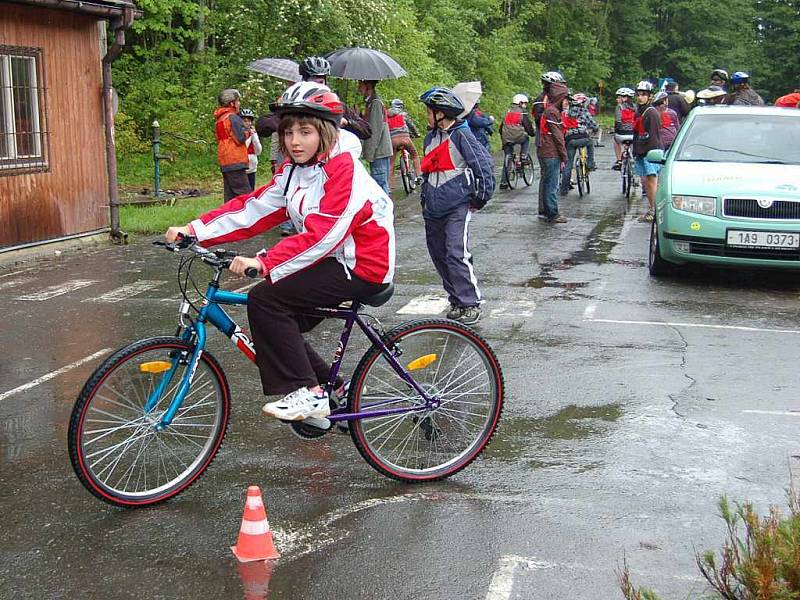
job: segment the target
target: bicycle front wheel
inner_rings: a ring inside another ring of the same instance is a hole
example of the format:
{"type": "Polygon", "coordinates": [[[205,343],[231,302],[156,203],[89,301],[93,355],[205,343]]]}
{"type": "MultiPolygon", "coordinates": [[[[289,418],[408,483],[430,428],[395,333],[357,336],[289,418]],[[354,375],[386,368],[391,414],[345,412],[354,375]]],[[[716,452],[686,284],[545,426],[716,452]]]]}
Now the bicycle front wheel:
{"type": "MultiPolygon", "coordinates": [[[[504,380],[498,360],[486,341],[470,328],[449,320],[431,319],[406,323],[388,333],[385,340],[388,347],[402,351],[398,360],[421,387],[442,402],[438,408],[380,416],[351,421],[351,437],[361,456],[376,470],[389,477],[409,483],[444,479],[463,469],[481,453],[494,433],[502,410],[504,395],[504,380]]],[[[362,358],[354,373],[348,403],[350,412],[420,407],[426,405],[422,396],[396,373],[380,350],[372,347],[362,358]]]]}
{"type": "Polygon", "coordinates": [[[580,156],[576,163],[576,175],[579,197],[583,197],[585,189],[585,164],[580,156]]]}
{"type": "Polygon", "coordinates": [[[401,177],[404,189],[407,194],[410,194],[413,190],[411,179],[410,177],[407,159],[405,155],[401,155],[400,166],[401,173],[401,177]]]}
{"type": "Polygon", "coordinates": [[[529,156],[522,164],[522,173],[523,179],[526,185],[529,186],[533,184],[535,176],[534,166],[532,161],[529,156]]]}
{"type": "Polygon", "coordinates": [[[73,408],[68,434],[68,448],[73,468],[81,483],[95,496],[114,505],[129,507],[151,505],[175,496],[194,482],[210,464],[220,447],[226,431],[230,412],[230,392],[224,373],[215,358],[207,352],[202,353],[191,386],[171,424],[162,431],[155,429],[174,396],[190,363],[192,345],[178,338],[164,337],[138,341],[120,350],[103,363],[85,384],[73,408]],[[158,388],[163,388],[150,412],[144,409],[149,398],[158,388]]]}

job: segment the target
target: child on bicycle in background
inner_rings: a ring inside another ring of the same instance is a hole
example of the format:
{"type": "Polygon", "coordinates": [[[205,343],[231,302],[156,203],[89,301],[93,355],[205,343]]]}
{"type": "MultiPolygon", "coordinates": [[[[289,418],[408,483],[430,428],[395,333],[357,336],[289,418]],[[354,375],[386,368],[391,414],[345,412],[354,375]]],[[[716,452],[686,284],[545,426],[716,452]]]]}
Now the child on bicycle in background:
{"type": "MultiPolygon", "coordinates": [[[[514,156],[514,148],[518,143],[521,147],[521,157],[524,159],[528,157],[529,150],[530,136],[535,136],[535,131],[528,112],[529,99],[526,95],[521,93],[513,96],[511,106],[507,112],[500,126],[500,133],[505,157],[514,156]]],[[[500,184],[500,189],[507,189],[508,185],[504,176],[500,184]]],[[[506,161],[504,160],[504,170],[506,161]]]]}
{"type": "Polygon", "coordinates": [[[465,110],[462,102],[449,88],[435,87],[422,94],[419,100],[426,105],[429,130],[424,143],[425,155],[422,162],[423,183],[421,197],[427,245],[430,256],[448,294],[450,305],[447,317],[470,325],[480,319],[481,294],[473,267],[469,241],[469,228],[473,212],[483,207],[493,194],[495,186],[492,157],[473,135],[466,122],[457,117],[465,110]]]}
{"type": "Polygon", "coordinates": [[[390,172],[390,189],[394,189],[395,168],[396,156],[403,148],[407,150],[414,164],[415,171],[418,179],[417,183],[421,183],[421,166],[417,150],[413,143],[411,138],[420,136],[415,124],[405,111],[404,103],[401,99],[396,98],[391,101],[388,113],[388,123],[393,149],[392,162],[390,172]]]}
{"type": "Polygon", "coordinates": [[[562,120],[564,127],[564,134],[567,151],[567,160],[562,175],[560,194],[566,196],[571,186],[570,182],[572,170],[575,160],[575,155],[579,148],[587,147],[587,169],[591,171],[595,170],[594,149],[591,139],[590,134],[600,128],[591,115],[587,107],[588,97],[580,93],[568,98],[567,107],[562,114],[562,120]]]}
{"type": "Polygon", "coordinates": [[[342,302],[369,297],[384,290],[393,279],[395,250],[392,202],[359,161],[356,153],[343,146],[338,130],[344,109],[341,101],[327,86],[313,82],[300,82],[289,87],[271,109],[280,113],[279,136],[282,153],[288,157],[269,184],[252,193],[239,196],[182,227],[170,227],[164,236],[171,243],[180,234],[195,235],[204,246],[247,239],[264,232],[291,218],[299,234],[282,239],[270,249],[261,251],[253,258],[235,257],[229,269],[239,275],[254,267],[264,279],[249,292],[247,309],[264,395],[286,394],[281,400],[265,404],[262,410],[267,415],[290,421],[330,415],[329,397],[320,384],[326,384],[330,368],[302,337],[323,319],[302,315],[314,307],[335,306],[342,302]]]}
{"type": "Polygon", "coordinates": [[[632,89],[625,87],[621,87],[616,92],[616,99],[617,105],[615,109],[614,144],[614,149],[616,157],[616,162],[611,168],[615,170],[621,170],[622,162],[622,145],[625,143],[632,143],[633,139],[633,128],[636,116],[636,108],[633,102],[635,93],[632,89]]]}

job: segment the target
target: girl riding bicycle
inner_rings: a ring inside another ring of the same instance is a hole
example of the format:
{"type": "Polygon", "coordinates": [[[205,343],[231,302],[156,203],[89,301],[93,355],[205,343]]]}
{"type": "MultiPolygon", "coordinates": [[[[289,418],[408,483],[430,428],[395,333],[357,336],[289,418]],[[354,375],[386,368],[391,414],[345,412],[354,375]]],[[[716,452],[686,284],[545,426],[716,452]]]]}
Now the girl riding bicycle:
{"type": "Polygon", "coordinates": [[[302,312],[321,306],[334,306],[350,300],[366,298],[382,291],[392,282],[395,254],[392,201],[337,136],[344,109],[341,101],[327,86],[312,82],[300,82],[287,89],[271,109],[281,115],[278,133],[282,154],[288,157],[268,184],[251,193],[239,196],[182,227],[170,227],[164,235],[169,242],[175,241],[179,234],[194,235],[205,246],[251,238],[290,219],[299,233],[283,239],[268,250],[262,250],[253,258],[235,257],[229,269],[240,276],[253,267],[264,279],[249,292],[247,309],[264,395],[286,394],[281,400],[265,404],[262,412],[279,419],[293,421],[310,417],[323,418],[330,414],[329,397],[320,384],[328,383],[329,366],[301,336],[319,323],[322,318],[304,316],[302,312]]]}

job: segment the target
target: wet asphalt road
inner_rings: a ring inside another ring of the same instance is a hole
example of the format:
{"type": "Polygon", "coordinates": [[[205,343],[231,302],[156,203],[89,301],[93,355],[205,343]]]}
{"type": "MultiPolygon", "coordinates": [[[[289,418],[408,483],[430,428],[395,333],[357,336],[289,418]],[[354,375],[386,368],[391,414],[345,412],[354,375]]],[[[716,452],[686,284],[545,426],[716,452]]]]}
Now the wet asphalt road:
{"type": "MultiPolygon", "coordinates": [[[[501,599],[620,598],[615,571],[625,556],[636,582],[655,588],[666,598],[697,596],[703,588],[694,564],[694,551],[718,547],[724,535],[723,522],[715,516],[719,495],[753,501],[762,512],[771,504],[783,505],[797,450],[798,407],[795,394],[800,280],[795,275],[697,271],[665,282],[650,279],[645,266],[649,226],[636,221],[644,206],[638,197],[627,204],[617,191],[617,174],[607,169],[611,148],[603,148],[591,195],[580,200],[574,192],[560,203],[570,222],[554,227],[536,219],[535,187],[500,193],[474,220],[474,257],[486,300],[479,329],[498,353],[506,377],[506,407],[496,436],[482,457],[449,481],[411,487],[382,478],[359,457],[348,436],[333,434],[314,442],[300,442],[284,425],[260,417],[261,396],[254,369],[216,333],[209,347],[227,370],[235,405],[225,444],[208,472],[181,496],[151,509],[123,510],[103,504],[83,489],[73,474],[66,451],[66,426],[76,394],[101,357],[73,366],[86,357],[142,337],[174,331],[177,307],[174,258],[141,240],[133,245],[69,254],[0,272],[2,315],[0,370],[0,501],[3,535],[0,544],[0,598],[128,598],[501,599]],[[281,558],[275,564],[241,568],[228,549],[237,537],[247,485],[261,485],[281,558]],[[70,293],[34,300],[42,290],[74,280],[89,282],[70,293]],[[154,283],[128,299],[102,295],[142,280],[154,283]]],[[[371,311],[389,326],[414,317],[395,313],[418,296],[442,293],[426,252],[417,200],[398,200],[398,290],[389,304],[371,311]]],[[[314,338],[328,354],[334,350],[337,322],[321,325],[314,338]]],[[[365,344],[357,338],[344,362],[352,368],[365,344]]],[[[249,282],[230,279],[225,286],[232,290],[249,282]]],[[[244,325],[244,311],[231,312],[244,325]]]]}

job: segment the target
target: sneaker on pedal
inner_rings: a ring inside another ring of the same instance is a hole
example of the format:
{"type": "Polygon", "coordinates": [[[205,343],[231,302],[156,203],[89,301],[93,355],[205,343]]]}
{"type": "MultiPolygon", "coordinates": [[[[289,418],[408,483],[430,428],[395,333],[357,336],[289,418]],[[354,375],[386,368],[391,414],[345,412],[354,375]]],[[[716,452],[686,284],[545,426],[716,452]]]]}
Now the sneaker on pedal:
{"type": "Polygon", "coordinates": [[[286,421],[297,421],[312,417],[322,419],[330,415],[329,397],[327,393],[323,391],[318,393],[310,390],[305,386],[277,401],[265,404],[261,409],[265,414],[286,421]]]}
{"type": "Polygon", "coordinates": [[[617,161],[612,167],[612,170],[619,171],[621,170],[622,166],[622,165],[621,161],[617,161]]]}
{"type": "Polygon", "coordinates": [[[478,322],[481,316],[481,312],[479,307],[475,306],[471,306],[469,307],[463,307],[459,316],[456,320],[466,325],[470,325],[478,322]]]}
{"type": "Polygon", "coordinates": [[[450,307],[446,315],[447,319],[455,320],[459,320],[459,318],[463,312],[465,308],[450,303],[450,307]]]}

